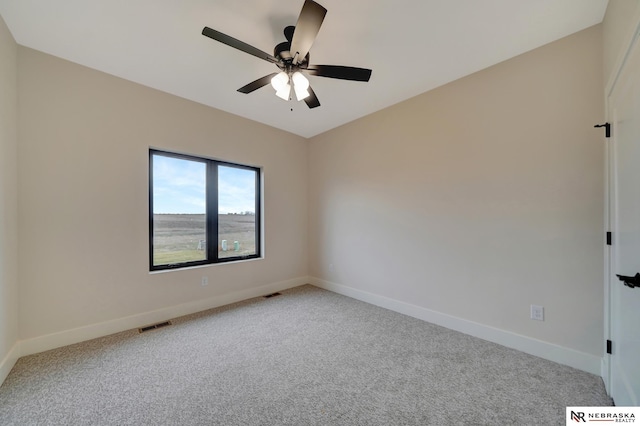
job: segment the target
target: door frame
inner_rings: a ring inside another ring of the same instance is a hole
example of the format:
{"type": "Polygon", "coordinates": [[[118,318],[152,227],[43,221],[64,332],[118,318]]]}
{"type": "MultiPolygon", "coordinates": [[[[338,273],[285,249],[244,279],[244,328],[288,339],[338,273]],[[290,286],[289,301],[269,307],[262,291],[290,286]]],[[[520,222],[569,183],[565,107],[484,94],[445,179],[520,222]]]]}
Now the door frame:
{"type": "MultiPolygon", "coordinates": [[[[604,96],[606,121],[613,125],[609,102],[609,98],[613,93],[626,64],[634,48],[640,49],[640,7],[638,7],[628,32],[624,37],[621,50],[605,88],[604,96]]],[[[605,179],[604,210],[604,222],[605,232],[611,232],[614,224],[612,219],[614,198],[614,182],[615,161],[612,143],[605,142],[605,162],[604,175],[605,179]]],[[[604,258],[604,341],[612,339],[611,320],[612,309],[611,290],[613,285],[619,285],[619,281],[614,282],[612,278],[612,271],[613,257],[612,246],[605,245],[604,258]]],[[[601,373],[607,393],[611,394],[611,365],[609,355],[605,351],[602,361],[601,373]]],[[[613,127],[612,132],[617,131],[613,127]]]]}

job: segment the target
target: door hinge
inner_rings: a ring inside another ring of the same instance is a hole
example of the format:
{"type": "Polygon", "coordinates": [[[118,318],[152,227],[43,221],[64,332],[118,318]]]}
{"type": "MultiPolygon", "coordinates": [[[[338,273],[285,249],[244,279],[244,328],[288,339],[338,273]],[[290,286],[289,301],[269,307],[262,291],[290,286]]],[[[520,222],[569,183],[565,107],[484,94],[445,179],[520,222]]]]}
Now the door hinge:
{"type": "Polygon", "coordinates": [[[607,232],[606,235],[606,244],[609,246],[613,245],[612,244],[612,234],[611,232],[607,232]]]}
{"type": "Polygon", "coordinates": [[[606,353],[608,354],[612,354],[612,342],[611,340],[607,340],[606,343],[606,353]]]}
{"type": "Polygon", "coordinates": [[[598,128],[605,127],[605,136],[606,138],[610,138],[611,134],[611,127],[610,123],[606,122],[608,123],[594,125],[594,128],[598,128]]]}

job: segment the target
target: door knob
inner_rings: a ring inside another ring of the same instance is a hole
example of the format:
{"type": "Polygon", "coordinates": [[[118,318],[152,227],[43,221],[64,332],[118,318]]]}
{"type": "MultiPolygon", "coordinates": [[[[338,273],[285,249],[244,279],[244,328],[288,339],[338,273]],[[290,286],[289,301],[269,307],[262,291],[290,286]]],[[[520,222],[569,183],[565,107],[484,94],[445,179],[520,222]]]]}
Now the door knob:
{"type": "Polygon", "coordinates": [[[637,273],[634,277],[626,276],[616,274],[619,279],[623,282],[625,286],[627,286],[631,288],[640,287],[640,273],[637,273]]]}

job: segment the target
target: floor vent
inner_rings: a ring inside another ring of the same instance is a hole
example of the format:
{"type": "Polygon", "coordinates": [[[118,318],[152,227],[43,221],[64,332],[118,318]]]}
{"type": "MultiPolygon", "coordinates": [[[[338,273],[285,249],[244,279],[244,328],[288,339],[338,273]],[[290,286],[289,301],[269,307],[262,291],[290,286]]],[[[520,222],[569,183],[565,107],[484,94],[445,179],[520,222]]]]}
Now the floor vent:
{"type": "Polygon", "coordinates": [[[265,298],[269,298],[281,295],[281,293],[277,292],[275,293],[274,293],[263,296],[265,298]]]}
{"type": "Polygon", "coordinates": [[[139,333],[143,333],[152,330],[172,325],[173,324],[169,321],[159,323],[143,327],[138,329],[139,333]]]}

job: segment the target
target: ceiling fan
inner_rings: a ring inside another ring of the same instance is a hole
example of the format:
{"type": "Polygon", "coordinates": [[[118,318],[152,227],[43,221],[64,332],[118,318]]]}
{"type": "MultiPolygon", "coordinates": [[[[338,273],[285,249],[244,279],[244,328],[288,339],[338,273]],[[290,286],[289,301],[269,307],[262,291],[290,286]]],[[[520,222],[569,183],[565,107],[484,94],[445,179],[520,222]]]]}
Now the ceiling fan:
{"type": "Polygon", "coordinates": [[[278,73],[273,73],[260,78],[238,89],[238,92],[248,94],[270,83],[276,91],[276,95],[285,100],[291,99],[292,88],[298,101],[304,100],[309,108],[319,107],[320,103],[303,72],[316,76],[346,80],[368,82],[373,70],[362,68],[332,65],[309,65],[309,51],[316,38],[327,11],[324,7],[312,0],[305,0],[297,22],[296,26],[287,26],[284,30],[286,41],[275,46],[273,56],[246,43],[208,27],[204,27],[202,34],[229,46],[274,64],[282,71],[278,73]]]}

